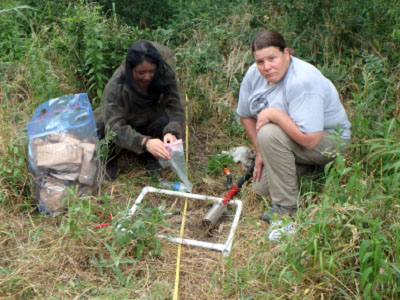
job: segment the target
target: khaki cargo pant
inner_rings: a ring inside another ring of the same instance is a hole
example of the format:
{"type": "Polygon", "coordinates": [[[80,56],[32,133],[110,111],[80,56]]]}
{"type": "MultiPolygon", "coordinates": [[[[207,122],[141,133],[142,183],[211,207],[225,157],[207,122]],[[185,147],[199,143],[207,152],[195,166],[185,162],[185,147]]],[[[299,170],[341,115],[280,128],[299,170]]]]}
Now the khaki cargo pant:
{"type": "MultiPolygon", "coordinates": [[[[324,131],[320,143],[312,150],[308,150],[293,141],[278,125],[270,123],[262,127],[257,134],[258,147],[264,164],[260,181],[252,183],[256,193],[265,196],[270,197],[272,204],[277,204],[287,208],[296,208],[298,196],[298,180],[297,175],[300,169],[304,169],[304,167],[316,165],[322,166],[334,159],[338,141],[331,133],[324,131]]],[[[341,154],[345,151],[348,141],[341,140],[339,147],[341,154]]]]}

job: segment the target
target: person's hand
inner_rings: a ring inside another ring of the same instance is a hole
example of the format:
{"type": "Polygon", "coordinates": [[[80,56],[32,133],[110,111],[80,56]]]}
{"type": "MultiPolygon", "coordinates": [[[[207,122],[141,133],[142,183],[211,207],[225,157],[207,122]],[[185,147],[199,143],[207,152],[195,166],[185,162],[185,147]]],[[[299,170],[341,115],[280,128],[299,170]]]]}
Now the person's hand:
{"type": "Polygon", "coordinates": [[[152,139],[149,139],[146,144],[146,148],[148,152],[149,152],[155,157],[159,157],[170,160],[171,158],[169,151],[165,148],[164,144],[160,139],[156,138],[152,139]]]}
{"type": "Polygon", "coordinates": [[[271,122],[271,109],[266,108],[268,109],[263,109],[258,115],[257,117],[256,128],[257,133],[261,127],[271,122]]]}
{"type": "Polygon", "coordinates": [[[261,178],[262,170],[263,166],[263,162],[261,156],[259,152],[257,152],[256,157],[254,169],[253,174],[253,180],[255,181],[259,181],[261,178]]]}
{"type": "Polygon", "coordinates": [[[168,134],[165,134],[163,139],[164,143],[171,143],[177,141],[177,137],[174,135],[170,133],[166,133],[168,134]]]}

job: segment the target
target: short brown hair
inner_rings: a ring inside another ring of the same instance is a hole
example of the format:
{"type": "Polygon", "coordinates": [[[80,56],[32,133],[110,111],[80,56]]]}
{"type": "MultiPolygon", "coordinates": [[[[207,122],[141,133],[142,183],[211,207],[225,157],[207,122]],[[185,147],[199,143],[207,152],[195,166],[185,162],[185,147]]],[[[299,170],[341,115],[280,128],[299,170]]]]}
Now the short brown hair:
{"type": "Polygon", "coordinates": [[[279,33],[275,31],[271,30],[262,30],[255,35],[252,42],[252,53],[254,54],[255,51],[270,47],[272,46],[277,47],[283,52],[286,47],[286,43],[282,35],[279,33]]]}

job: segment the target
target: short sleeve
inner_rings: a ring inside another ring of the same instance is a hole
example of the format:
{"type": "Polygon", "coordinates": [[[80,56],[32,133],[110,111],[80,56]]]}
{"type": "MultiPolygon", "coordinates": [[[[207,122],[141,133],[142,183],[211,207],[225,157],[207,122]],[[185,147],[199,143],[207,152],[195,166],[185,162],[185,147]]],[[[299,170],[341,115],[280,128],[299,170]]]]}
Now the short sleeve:
{"type": "Polygon", "coordinates": [[[289,115],[303,133],[310,133],[324,130],[324,101],[321,95],[310,93],[304,93],[295,99],[288,103],[288,107],[289,115]]]}
{"type": "Polygon", "coordinates": [[[239,94],[239,99],[237,108],[236,113],[241,117],[251,117],[251,113],[249,107],[249,99],[251,95],[251,91],[252,87],[251,85],[251,81],[250,77],[251,77],[250,71],[251,73],[251,68],[250,68],[243,79],[241,83],[239,94]]]}

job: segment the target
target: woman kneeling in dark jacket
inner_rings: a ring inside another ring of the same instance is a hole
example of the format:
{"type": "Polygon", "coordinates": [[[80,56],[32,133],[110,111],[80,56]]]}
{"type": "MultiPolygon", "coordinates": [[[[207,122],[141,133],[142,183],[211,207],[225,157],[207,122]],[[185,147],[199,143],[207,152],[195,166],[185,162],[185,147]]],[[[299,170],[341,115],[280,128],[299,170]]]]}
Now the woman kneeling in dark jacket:
{"type": "MultiPolygon", "coordinates": [[[[96,109],[95,114],[99,137],[104,138],[106,132],[110,130],[115,133],[114,143],[121,148],[143,155],[147,161],[146,168],[150,170],[161,168],[156,159],[158,157],[170,159],[170,155],[163,144],[173,142],[180,138],[185,118],[177,81],[173,70],[175,63],[173,51],[162,45],[144,40],[140,40],[132,44],[128,51],[126,58],[114,73],[104,89],[100,108],[96,109]]],[[[115,179],[118,173],[118,154],[107,163],[107,171],[108,179],[115,179]]]]}

